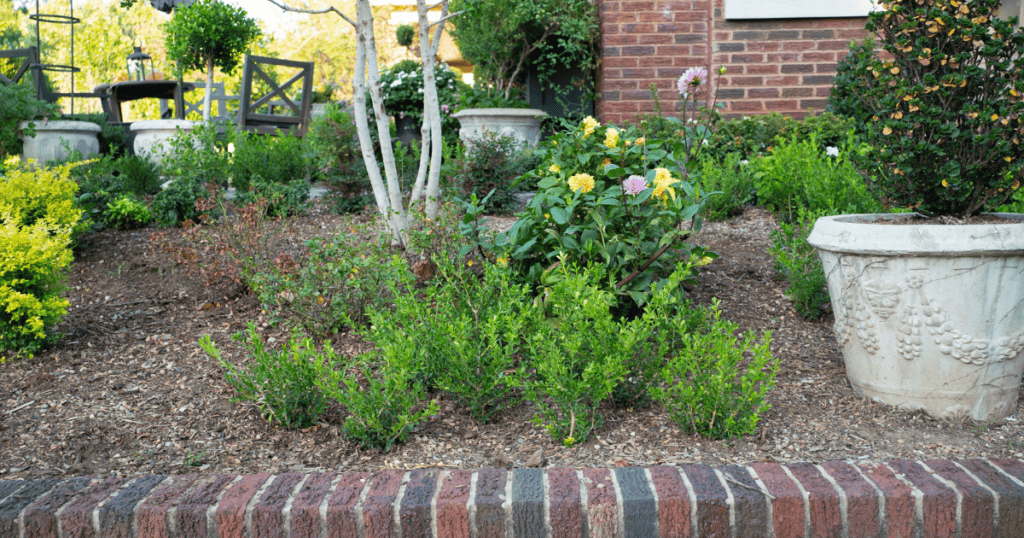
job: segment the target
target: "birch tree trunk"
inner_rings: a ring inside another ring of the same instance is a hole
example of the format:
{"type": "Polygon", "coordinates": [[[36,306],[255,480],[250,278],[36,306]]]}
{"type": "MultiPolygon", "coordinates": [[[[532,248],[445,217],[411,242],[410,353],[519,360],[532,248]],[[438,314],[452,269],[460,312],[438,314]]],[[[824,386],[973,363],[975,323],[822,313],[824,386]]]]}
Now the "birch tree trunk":
{"type": "Polygon", "coordinates": [[[206,87],[204,99],[203,119],[204,123],[209,123],[211,116],[212,98],[211,100],[213,84],[214,74],[213,56],[207,58],[206,65],[207,74],[206,81],[206,87]]]}
{"type": "MultiPolygon", "coordinates": [[[[356,21],[351,19],[335,6],[319,9],[294,8],[280,0],[266,0],[284,11],[312,14],[336,13],[356,29],[356,62],[353,83],[353,103],[360,148],[379,211],[385,217],[389,231],[399,244],[406,245],[408,223],[389,129],[390,121],[384,108],[382,91],[379,80],[379,71],[370,0],[356,0],[356,21]],[[370,96],[377,127],[385,175],[381,176],[370,136],[369,124],[365,96],[367,92],[370,96]]],[[[441,140],[440,113],[433,66],[444,21],[452,16],[447,13],[447,0],[442,0],[434,6],[428,6],[424,0],[417,0],[425,83],[424,94],[424,117],[430,121],[424,121],[424,145],[413,200],[423,192],[423,183],[426,183],[427,217],[436,218],[442,146],[441,140]],[[442,14],[432,44],[427,36],[431,25],[427,19],[429,8],[442,6],[442,14]],[[429,132],[430,160],[426,160],[427,132],[429,132]]]]}

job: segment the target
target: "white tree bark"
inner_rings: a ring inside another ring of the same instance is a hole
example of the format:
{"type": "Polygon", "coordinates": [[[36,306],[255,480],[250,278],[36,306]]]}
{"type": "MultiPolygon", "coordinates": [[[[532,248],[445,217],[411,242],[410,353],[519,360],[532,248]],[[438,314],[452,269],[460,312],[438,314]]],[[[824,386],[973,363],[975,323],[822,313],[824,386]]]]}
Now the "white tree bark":
{"type": "Polygon", "coordinates": [[[207,69],[206,88],[204,99],[203,119],[204,123],[209,123],[211,116],[211,112],[212,102],[211,98],[213,85],[213,79],[214,77],[213,72],[214,68],[212,55],[211,57],[207,59],[206,65],[207,69]]]}
{"type": "Polygon", "coordinates": [[[319,9],[294,8],[280,0],[266,0],[284,11],[313,14],[335,13],[355,28],[357,36],[356,63],[353,81],[353,104],[360,147],[378,209],[387,222],[388,229],[396,242],[403,246],[407,243],[406,238],[407,219],[397,171],[389,128],[390,121],[384,108],[379,78],[372,12],[369,0],[356,0],[357,13],[355,22],[335,6],[319,9]],[[370,135],[365,98],[368,89],[371,98],[381,149],[385,177],[381,177],[370,135]]]}

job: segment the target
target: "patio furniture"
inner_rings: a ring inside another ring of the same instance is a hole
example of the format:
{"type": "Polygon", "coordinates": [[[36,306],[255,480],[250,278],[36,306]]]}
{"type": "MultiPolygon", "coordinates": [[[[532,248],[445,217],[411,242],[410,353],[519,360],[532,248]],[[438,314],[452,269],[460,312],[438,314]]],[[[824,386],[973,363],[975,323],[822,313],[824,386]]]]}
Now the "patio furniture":
{"type": "MultiPolygon", "coordinates": [[[[233,102],[238,103],[239,95],[226,95],[224,82],[215,82],[211,91],[211,119],[215,121],[225,121],[236,122],[237,110],[229,110],[228,103],[233,102]]],[[[203,98],[198,98],[194,103],[183,96],[182,103],[183,114],[174,117],[180,118],[187,118],[190,113],[203,114],[203,98]]],[[[170,119],[176,112],[168,99],[160,99],[160,110],[162,119],[170,119]]],[[[197,89],[205,89],[205,81],[189,82],[197,89]]]]}
{"type": "MultiPolygon", "coordinates": [[[[144,81],[123,81],[100,85],[94,88],[94,92],[103,96],[102,102],[104,111],[110,122],[122,123],[121,103],[146,98],[169,99],[179,99],[184,93],[194,89],[195,85],[191,83],[185,83],[180,86],[176,80],[146,80],[144,81]]],[[[183,109],[176,115],[176,119],[184,119],[184,113],[183,109]]]]}
{"type": "Polygon", "coordinates": [[[39,89],[42,85],[39,82],[40,77],[38,69],[33,69],[39,62],[38,49],[34,47],[20,49],[0,50],[0,59],[13,59],[24,58],[16,71],[11,78],[0,73],[0,84],[9,85],[14,85],[19,83],[24,75],[31,69],[32,69],[32,78],[38,93],[39,89]]]}
{"type": "Polygon", "coordinates": [[[313,80],[313,62],[304,62],[249,55],[244,63],[239,112],[237,118],[239,128],[262,134],[272,135],[289,133],[295,136],[303,137],[308,127],[311,104],[313,80]],[[277,82],[278,67],[285,71],[293,71],[298,68],[298,72],[282,83],[277,82]],[[258,85],[268,85],[271,91],[259,96],[254,90],[258,85]],[[285,91],[289,89],[298,90],[297,102],[285,91]],[[293,88],[297,83],[301,83],[301,88],[293,88]]]}

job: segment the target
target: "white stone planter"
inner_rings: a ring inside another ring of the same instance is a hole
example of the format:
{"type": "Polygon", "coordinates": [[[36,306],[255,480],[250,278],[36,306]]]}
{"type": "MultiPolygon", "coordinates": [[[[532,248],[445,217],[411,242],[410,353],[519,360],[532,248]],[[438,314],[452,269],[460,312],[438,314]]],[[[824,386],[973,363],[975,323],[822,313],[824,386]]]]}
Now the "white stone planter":
{"type": "MultiPolygon", "coordinates": [[[[21,157],[22,162],[33,160],[41,164],[51,160],[64,159],[69,155],[70,151],[78,150],[85,157],[98,154],[100,147],[98,137],[102,129],[95,123],[83,121],[52,120],[44,122],[40,120],[31,122],[35,125],[35,137],[20,136],[24,142],[21,157]],[[67,142],[67,150],[63,145],[67,142]]],[[[29,122],[21,122],[18,128],[23,131],[28,126],[29,122]]]]}
{"type": "Polygon", "coordinates": [[[130,130],[135,136],[133,147],[136,154],[145,157],[151,161],[158,163],[171,149],[169,140],[182,131],[187,132],[191,131],[195,122],[188,120],[147,120],[131,122],[130,130]]]}
{"type": "Polygon", "coordinates": [[[879,402],[907,409],[921,409],[936,417],[969,416],[977,420],[994,421],[1016,412],[1018,393],[1024,371],[1024,214],[1001,214],[1017,223],[973,225],[889,225],[872,223],[885,219],[908,218],[904,215],[846,215],[819,218],[808,240],[820,252],[835,316],[834,330],[843,354],[849,380],[856,391],[879,402]]]}
{"type": "Polygon", "coordinates": [[[459,120],[461,126],[459,132],[460,139],[465,143],[482,138],[485,132],[493,132],[500,136],[515,138],[532,146],[536,146],[540,139],[541,120],[548,114],[540,110],[532,109],[498,108],[484,108],[480,109],[465,109],[452,115],[459,120]]]}

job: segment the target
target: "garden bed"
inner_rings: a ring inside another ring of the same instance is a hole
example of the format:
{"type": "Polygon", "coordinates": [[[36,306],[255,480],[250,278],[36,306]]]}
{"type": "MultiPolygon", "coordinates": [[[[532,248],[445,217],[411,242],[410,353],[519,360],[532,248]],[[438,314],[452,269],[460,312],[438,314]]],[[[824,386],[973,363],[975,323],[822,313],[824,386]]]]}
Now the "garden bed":
{"type": "MultiPolygon", "coordinates": [[[[780,461],[873,460],[1024,456],[1024,428],[1015,415],[994,425],[938,420],[873,404],[854,394],[847,381],[828,315],[816,323],[797,317],[766,252],[776,222],[769,212],[752,207],[728,223],[706,223],[697,241],[722,255],[705,269],[691,295],[701,303],[720,298],[723,317],[738,323],[742,331],[773,330],[772,353],[780,359],[776,388],[767,395],[772,408],[763,415],[758,434],[732,440],[712,441],[683,434],[660,407],[626,410],[606,409],[606,424],[583,444],[569,448],[553,444],[549,435],[530,421],[534,410],[524,403],[499,416],[494,424],[479,425],[461,406],[446,396],[437,396],[441,411],[389,452],[362,450],[339,434],[343,413],[334,407],[312,428],[294,432],[266,423],[253,404],[230,402],[235,390],[224,380],[222,367],[196,344],[201,335],[210,334],[231,362],[243,362],[244,354],[229,337],[253,320],[263,335],[279,343],[287,336],[285,328],[270,326],[254,295],[232,286],[211,287],[174,264],[149,241],[155,228],[132,231],[107,230],[87,238],[70,270],[69,314],[55,329],[66,334],[61,342],[29,359],[0,365],[0,478],[195,473],[241,473],[316,470],[368,470],[438,466],[464,468],[541,465],[596,467],[698,462],[712,464],[780,461]]],[[[279,248],[297,250],[305,239],[346,231],[351,217],[338,217],[319,204],[306,216],[290,219],[279,248]]],[[[367,350],[368,344],[344,332],[334,338],[335,350],[348,355],[367,350]]],[[[492,223],[507,226],[512,219],[503,216],[492,223]]],[[[161,230],[172,238],[180,229],[161,230]]]]}

